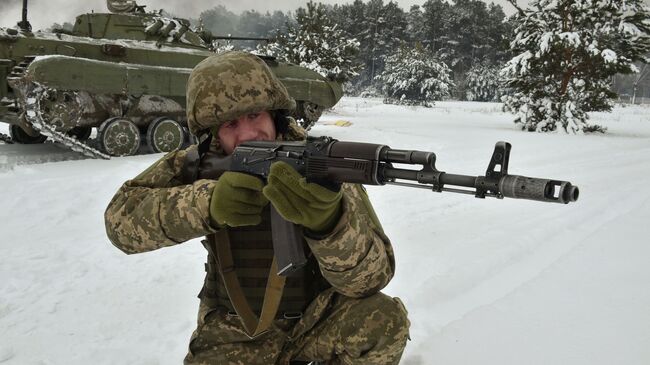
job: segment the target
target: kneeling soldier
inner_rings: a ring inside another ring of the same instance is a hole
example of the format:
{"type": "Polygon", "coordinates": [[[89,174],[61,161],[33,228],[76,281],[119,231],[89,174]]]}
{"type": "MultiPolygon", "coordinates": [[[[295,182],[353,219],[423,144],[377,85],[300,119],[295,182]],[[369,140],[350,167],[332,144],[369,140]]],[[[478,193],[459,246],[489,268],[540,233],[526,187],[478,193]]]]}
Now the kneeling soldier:
{"type": "MultiPolygon", "coordinates": [[[[351,184],[334,187],[308,182],[285,162],[274,162],[266,183],[254,176],[236,172],[225,172],[217,180],[203,179],[186,182],[188,161],[203,153],[196,145],[170,153],[135,178],[124,183],[111,201],[105,213],[107,234],[114,245],[128,254],[144,252],[176,244],[205,235],[204,245],[208,252],[205,283],[200,293],[198,325],[191,338],[185,364],[288,364],[292,361],[320,361],[331,364],[398,364],[407,340],[409,324],[406,311],[399,299],[384,295],[379,291],[388,284],[394,273],[394,257],[390,241],[385,235],[362,186],[351,184]],[[309,263],[287,279],[277,276],[272,241],[270,211],[271,205],[287,220],[304,227],[304,243],[309,263]]],[[[210,146],[208,152],[224,156],[231,154],[240,143],[253,140],[302,140],[307,135],[288,114],[296,104],[263,60],[245,52],[230,52],[208,58],[196,66],[190,75],[187,92],[187,112],[190,131],[210,146]]]]}

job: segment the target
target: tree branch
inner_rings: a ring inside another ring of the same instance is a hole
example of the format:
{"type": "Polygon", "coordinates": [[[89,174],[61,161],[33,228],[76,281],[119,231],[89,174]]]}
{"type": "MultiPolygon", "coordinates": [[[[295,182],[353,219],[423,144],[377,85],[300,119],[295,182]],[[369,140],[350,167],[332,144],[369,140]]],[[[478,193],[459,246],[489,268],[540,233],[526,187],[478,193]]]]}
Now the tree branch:
{"type": "Polygon", "coordinates": [[[525,16],[525,14],[524,10],[517,5],[516,0],[507,0],[517,11],[518,9],[518,11],[520,15],[525,16]]]}

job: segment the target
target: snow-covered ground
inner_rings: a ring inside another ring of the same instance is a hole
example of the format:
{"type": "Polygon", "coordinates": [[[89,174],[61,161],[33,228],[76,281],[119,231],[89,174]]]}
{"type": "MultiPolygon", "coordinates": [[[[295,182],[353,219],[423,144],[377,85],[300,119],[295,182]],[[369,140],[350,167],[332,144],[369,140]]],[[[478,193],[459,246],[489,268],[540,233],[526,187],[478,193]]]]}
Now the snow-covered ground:
{"type": "MultiPolygon", "coordinates": [[[[513,126],[511,116],[500,112],[500,104],[439,102],[432,109],[383,105],[376,99],[344,98],[333,112],[325,115],[312,133],[343,139],[387,144],[394,148],[435,151],[439,170],[460,174],[483,175],[496,141],[503,140],[513,143],[509,173],[569,180],[581,188],[578,203],[565,205],[514,200],[476,199],[471,196],[392,186],[367,188],[397,254],[397,274],[384,292],[401,297],[410,311],[411,337],[402,364],[650,364],[650,123],[650,108],[618,106],[613,113],[595,113],[592,118],[610,129],[606,135],[581,135],[522,133],[513,126]],[[348,128],[332,125],[339,119],[353,122],[348,128]]],[[[127,256],[113,247],[104,235],[103,211],[121,182],[138,174],[161,155],[34,164],[16,157],[15,147],[0,144],[0,364],[180,364],[194,324],[205,254],[198,240],[146,254],[127,256]]]]}

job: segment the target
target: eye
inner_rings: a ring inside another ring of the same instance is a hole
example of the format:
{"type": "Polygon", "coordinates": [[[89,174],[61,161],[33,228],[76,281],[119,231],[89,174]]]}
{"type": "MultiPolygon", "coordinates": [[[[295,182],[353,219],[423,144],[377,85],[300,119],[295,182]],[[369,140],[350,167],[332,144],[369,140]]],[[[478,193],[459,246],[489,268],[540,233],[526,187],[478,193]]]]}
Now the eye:
{"type": "Polygon", "coordinates": [[[248,118],[252,120],[253,119],[257,119],[260,115],[262,113],[250,113],[249,115],[248,113],[248,118]]]}
{"type": "Polygon", "coordinates": [[[225,128],[231,129],[236,128],[237,124],[237,120],[233,120],[231,121],[225,122],[223,126],[225,128]]]}

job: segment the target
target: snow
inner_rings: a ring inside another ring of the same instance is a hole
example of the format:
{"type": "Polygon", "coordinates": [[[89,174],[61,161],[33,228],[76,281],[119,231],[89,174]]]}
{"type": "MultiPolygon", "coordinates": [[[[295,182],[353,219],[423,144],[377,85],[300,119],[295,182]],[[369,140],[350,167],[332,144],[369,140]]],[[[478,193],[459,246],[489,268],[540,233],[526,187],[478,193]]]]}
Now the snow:
{"type": "Polygon", "coordinates": [[[566,41],[567,45],[571,47],[576,47],[580,46],[582,42],[581,39],[581,35],[577,32],[563,32],[559,34],[559,38],[566,41]]]}
{"type": "Polygon", "coordinates": [[[601,52],[601,56],[602,56],[605,63],[613,63],[617,62],[617,53],[610,49],[606,49],[601,52]]]}
{"type": "MultiPolygon", "coordinates": [[[[145,29],[145,33],[148,34],[152,33],[156,27],[157,27],[159,23],[158,23],[154,20],[153,20],[150,22],[145,24],[148,24],[145,29]]],[[[162,24],[162,19],[161,22],[162,24]]],[[[162,26],[161,27],[162,29],[162,26]]]]}
{"type": "Polygon", "coordinates": [[[529,63],[529,59],[533,58],[533,54],[529,51],[525,51],[509,60],[504,67],[503,74],[510,74],[515,73],[519,75],[523,75],[527,73],[530,68],[529,63]],[[516,72],[518,67],[520,69],[516,72]]]}
{"type": "MultiPolygon", "coordinates": [[[[540,42],[539,40],[540,46],[540,51],[543,55],[545,53],[549,50],[550,46],[549,44],[553,37],[553,32],[545,32],[541,37],[540,42]]],[[[539,57],[538,55],[535,57],[539,57]]]]}
{"type": "MultiPolygon", "coordinates": [[[[101,66],[109,65],[113,67],[124,67],[130,70],[139,70],[144,69],[165,71],[189,75],[193,68],[176,67],[149,65],[145,65],[141,64],[137,65],[122,62],[118,63],[81,57],[76,57],[61,55],[47,55],[43,56],[36,56],[30,64],[30,66],[34,64],[38,61],[42,61],[46,59],[52,59],[59,60],[64,63],[68,60],[73,60],[80,63],[82,61],[87,64],[94,64],[101,66]]],[[[30,101],[35,101],[35,99],[27,99],[30,101]]]]}
{"type": "Polygon", "coordinates": [[[631,35],[639,35],[644,33],[640,31],[636,25],[625,22],[621,22],[619,26],[619,27],[623,32],[628,34],[631,35]]]}
{"type": "MultiPolygon", "coordinates": [[[[396,252],[397,273],[384,292],[401,297],[409,310],[412,341],[408,344],[401,364],[412,365],[439,364],[650,364],[650,264],[650,244],[650,192],[647,188],[650,171],[650,110],[640,106],[616,107],[613,113],[591,113],[591,121],[609,127],[606,134],[525,133],[512,124],[513,115],[501,113],[501,103],[438,102],[431,108],[384,105],[380,99],[345,98],[313,128],[313,133],[348,140],[387,144],[394,148],[433,151],[437,153],[437,168],[452,173],[483,175],[497,140],[513,143],[509,173],[568,180],[581,187],[580,201],[567,205],[514,200],[478,199],[465,195],[389,186],[368,186],[368,192],[396,252]],[[326,123],[346,119],[354,124],[346,128],[326,123]]],[[[103,211],[120,184],[145,169],[162,155],[30,164],[30,157],[20,159],[10,152],[17,147],[0,144],[0,185],[3,189],[0,219],[0,364],[180,364],[185,354],[188,340],[194,326],[205,253],[198,239],[150,253],[126,256],[111,245],[104,233],[103,211]]],[[[31,162],[41,162],[42,156],[34,152],[31,162]]]]}
{"type": "MultiPolygon", "coordinates": [[[[92,45],[101,46],[105,44],[113,44],[123,46],[130,49],[138,49],[154,51],[177,51],[189,54],[209,56],[211,53],[204,49],[197,49],[164,45],[162,48],[153,41],[145,41],[122,39],[117,40],[95,39],[88,37],[75,36],[59,33],[51,33],[38,31],[33,33],[33,37],[37,39],[60,41],[60,42],[81,43],[92,45]]],[[[0,38],[6,35],[6,30],[1,28],[0,29],[0,38]]],[[[20,35],[18,36],[7,36],[15,38],[24,36],[20,35]]]]}
{"type": "Polygon", "coordinates": [[[593,40],[589,45],[587,49],[587,50],[592,56],[600,53],[600,51],[598,48],[598,42],[597,40],[593,40]]]}

